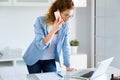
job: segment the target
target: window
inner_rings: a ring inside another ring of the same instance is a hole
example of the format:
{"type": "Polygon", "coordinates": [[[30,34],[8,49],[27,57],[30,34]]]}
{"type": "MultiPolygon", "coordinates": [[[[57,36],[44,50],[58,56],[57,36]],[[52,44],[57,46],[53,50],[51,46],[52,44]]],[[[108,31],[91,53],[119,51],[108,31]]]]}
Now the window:
{"type": "Polygon", "coordinates": [[[73,1],[75,5],[75,7],[86,7],[87,5],[87,0],[73,0],[73,1]]]}

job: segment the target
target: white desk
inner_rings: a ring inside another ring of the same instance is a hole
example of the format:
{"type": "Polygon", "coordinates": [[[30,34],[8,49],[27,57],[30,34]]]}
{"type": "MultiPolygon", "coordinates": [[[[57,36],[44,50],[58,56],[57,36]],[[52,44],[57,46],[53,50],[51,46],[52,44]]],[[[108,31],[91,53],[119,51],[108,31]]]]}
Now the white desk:
{"type": "MultiPolygon", "coordinates": [[[[28,76],[24,74],[20,74],[18,75],[18,74],[0,74],[2,78],[0,78],[0,80],[32,80],[32,79],[30,79],[30,78],[33,78],[33,80],[39,80],[34,77],[34,74],[29,74],[28,76]],[[29,78],[29,79],[28,79],[29,78]]],[[[120,69],[117,69],[113,67],[109,67],[107,72],[106,72],[107,73],[107,76],[106,76],[107,78],[106,79],[96,79],[96,80],[110,80],[110,76],[112,73],[120,73],[120,69]]],[[[63,80],[80,80],[80,79],[74,79],[74,78],[70,78],[71,74],[73,74],[74,72],[62,72],[63,75],[64,75],[64,79],[63,80]]]]}

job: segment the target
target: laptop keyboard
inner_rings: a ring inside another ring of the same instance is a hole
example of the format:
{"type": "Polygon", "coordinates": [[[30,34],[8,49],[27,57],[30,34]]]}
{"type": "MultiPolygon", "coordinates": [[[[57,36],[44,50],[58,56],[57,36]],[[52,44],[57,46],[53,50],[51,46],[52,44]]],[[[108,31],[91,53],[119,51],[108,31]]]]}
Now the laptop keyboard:
{"type": "Polygon", "coordinates": [[[80,76],[81,77],[90,78],[94,72],[95,71],[91,71],[87,73],[80,76]]]}

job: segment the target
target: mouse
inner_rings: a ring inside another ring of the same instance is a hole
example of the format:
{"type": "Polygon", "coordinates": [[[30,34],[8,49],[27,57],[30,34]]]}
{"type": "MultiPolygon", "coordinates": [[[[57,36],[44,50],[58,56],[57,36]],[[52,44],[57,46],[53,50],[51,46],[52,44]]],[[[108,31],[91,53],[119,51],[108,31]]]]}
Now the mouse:
{"type": "Polygon", "coordinates": [[[4,56],[3,55],[0,51],[0,56],[4,56]]]}

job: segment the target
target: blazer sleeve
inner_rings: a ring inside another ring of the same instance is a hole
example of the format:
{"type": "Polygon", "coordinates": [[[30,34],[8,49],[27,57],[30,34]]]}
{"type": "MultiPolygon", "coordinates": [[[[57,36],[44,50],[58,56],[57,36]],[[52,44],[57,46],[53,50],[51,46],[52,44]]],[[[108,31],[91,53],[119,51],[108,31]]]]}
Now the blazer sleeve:
{"type": "Polygon", "coordinates": [[[42,22],[44,21],[39,17],[38,17],[34,25],[35,38],[34,41],[33,41],[37,48],[42,49],[46,48],[48,45],[46,45],[44,41],[45,35],[45,28],[43,27],[46,27],[45,24],[42,24],[46,22],[42,22]]]}
{"type": "Polygon", "coordinates": [[[64,65],[66,66],[70,66],[70,51],[71,53],[70,48],[69,39],[70,31],[68,26],[66,26],[66,33],[65,38],[63,43],[62,52],[63,50],[63,55],[64,65]]]}

